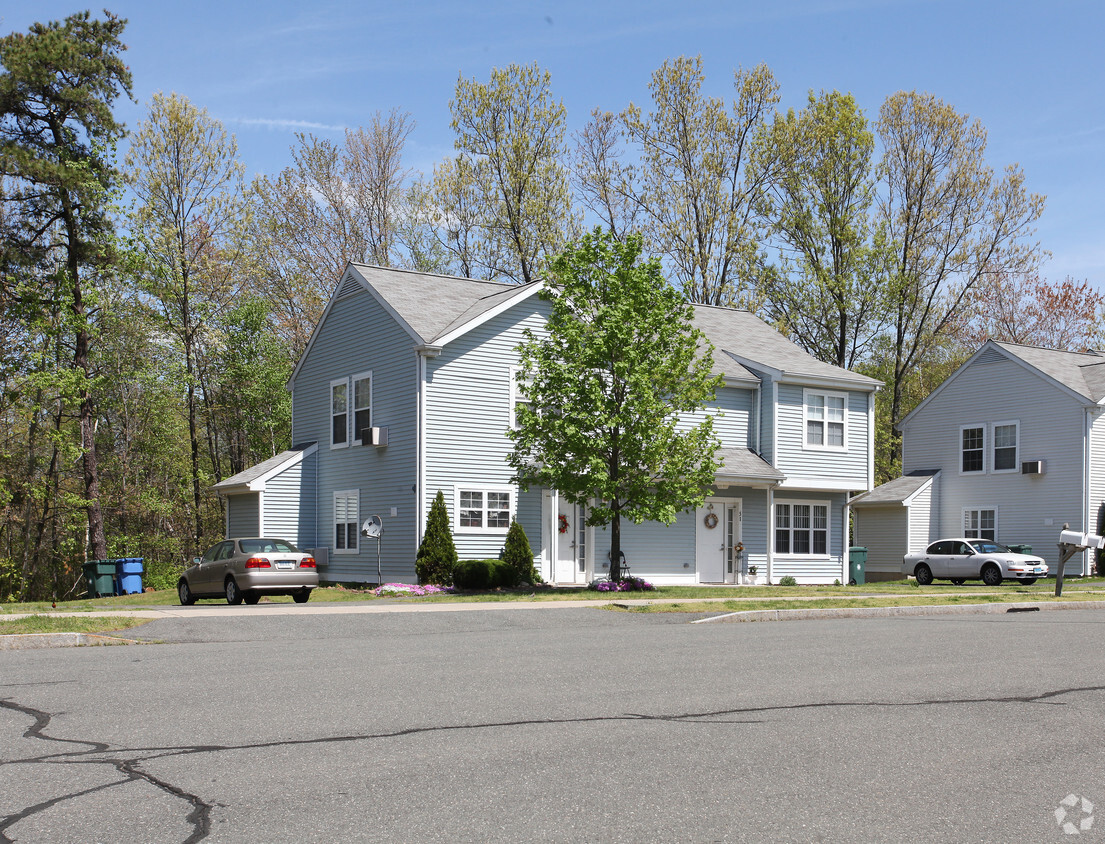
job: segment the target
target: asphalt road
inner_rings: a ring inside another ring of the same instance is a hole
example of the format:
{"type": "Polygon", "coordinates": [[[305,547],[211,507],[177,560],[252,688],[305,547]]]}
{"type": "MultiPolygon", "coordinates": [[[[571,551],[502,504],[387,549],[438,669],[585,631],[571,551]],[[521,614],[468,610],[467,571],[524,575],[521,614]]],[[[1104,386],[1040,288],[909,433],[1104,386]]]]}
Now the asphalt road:
{"type": "Polygon", "coordinates": [[[977,616],[690,625],[679,615],[632,615],[589,608],[554,611],[192,618],[154,621],[136,632],[161,644],[0,652],[0,841],[62,842],[297,841],[1091,841],[1105,837],[1105,612],[1097,610],[977,616]],[[1064,833],[1055,813],[1070,795],[1063,818],[1080,836],[1064,833]]]}

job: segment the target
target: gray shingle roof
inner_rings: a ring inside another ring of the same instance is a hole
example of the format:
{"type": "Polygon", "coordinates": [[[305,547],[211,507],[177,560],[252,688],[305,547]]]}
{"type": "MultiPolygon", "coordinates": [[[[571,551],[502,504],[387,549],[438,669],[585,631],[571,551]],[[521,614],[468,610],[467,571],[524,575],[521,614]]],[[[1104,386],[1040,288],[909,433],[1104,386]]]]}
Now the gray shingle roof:
{"type": "Polygon", "coordinates": [[[859,494],[850,500],[851,504],[875,505],[880,504],[903,504],[907,499],[925,486],[937,474],[937,470],[918,470],[885,483],[867,492],[859,494]]]}
{"type": "Polygon", "coordinates": [[[995,341],[995,345],[1007,353],[1018,358],[1056,381],[1088,399],[1098,402],[1105,398],[1105,356],[1094,352],[1084,353],[1059,350],[995,341]]]}
{"type": "Polygon", "coordinates": [[[315,445],[314,441],[293,446],[264,461],[246,469],[214,485],[214,490],[222,490],[246,485],[262,477],[271,471],[275,470],[297,458],[305,451],[315,445]]]}
{"type": "Polygon", "coordinates": [[[760,478],[766,480],[776,481],[785,479],[785,475],[766,461],[752,450],[744,448],[722,449],[716,453],[722,464],[717,471],[718,476],[730,476],[744,478],[760,478]]]}

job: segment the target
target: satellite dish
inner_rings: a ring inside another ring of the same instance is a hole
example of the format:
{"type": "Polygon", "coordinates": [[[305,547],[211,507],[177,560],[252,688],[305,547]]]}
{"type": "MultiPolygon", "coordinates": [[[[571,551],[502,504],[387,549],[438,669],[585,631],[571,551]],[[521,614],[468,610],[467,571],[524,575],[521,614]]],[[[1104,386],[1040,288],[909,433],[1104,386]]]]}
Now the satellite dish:
{"type": "Polygon", "coordinates": [[[383,525],[380,516],[376,515],[372,515],[362,524],[361,533],[364,537],[379,538],[383,532],[383,525]]]}

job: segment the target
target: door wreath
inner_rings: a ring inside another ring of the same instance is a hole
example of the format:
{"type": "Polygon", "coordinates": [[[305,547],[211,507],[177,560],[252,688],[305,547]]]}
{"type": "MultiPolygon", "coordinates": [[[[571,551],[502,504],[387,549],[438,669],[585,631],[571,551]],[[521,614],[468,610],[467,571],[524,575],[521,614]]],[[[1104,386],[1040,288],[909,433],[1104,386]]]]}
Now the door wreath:
{"type": "Polygon", "coordinates": [[[711,512],[705,516],[703,521],[706,528],[709,529],[714,529],[718,523],[718,517],[715,513],[711,512]]]}
{"type": "Polygon", "coordinates": [[[568,518],[563,514],[559,514],[559,533],[563,534],[567,532],[569,528],[568,518]]]}

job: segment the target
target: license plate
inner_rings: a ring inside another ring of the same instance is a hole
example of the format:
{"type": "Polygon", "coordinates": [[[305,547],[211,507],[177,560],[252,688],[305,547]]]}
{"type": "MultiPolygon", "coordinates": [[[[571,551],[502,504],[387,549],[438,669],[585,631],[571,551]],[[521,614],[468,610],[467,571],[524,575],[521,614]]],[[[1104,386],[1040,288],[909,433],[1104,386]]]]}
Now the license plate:
{"type": "Polygon", "coordinates": [[[290,560],[276,560],[276,569],[295,569],[295,562],[290,560]]]}

